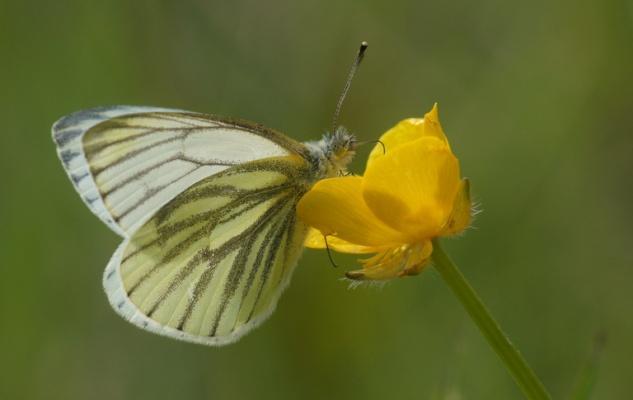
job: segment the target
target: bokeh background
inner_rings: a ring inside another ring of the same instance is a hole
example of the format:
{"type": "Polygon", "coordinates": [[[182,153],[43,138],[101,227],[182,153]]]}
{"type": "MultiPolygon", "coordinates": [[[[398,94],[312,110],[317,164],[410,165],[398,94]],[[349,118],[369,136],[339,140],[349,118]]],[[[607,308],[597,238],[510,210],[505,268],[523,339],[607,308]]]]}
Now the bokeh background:
{"type": "MultiPolygon", "coordinates": [[[[367,1],[169,1],[1,0],[0,7],[0,387],[1,399],[355,399],[510,399],[522,397],[509,375],[432,268],[419,277],[397,280],[381,288],[350,289],[322,252],[307,251],[273,318],[236,344],[217,349],[177,342],[146,333],[124,322],[111,310],[101,287],[101,272],[119,240],[85,208],[67,180],[50,139],[50,126],[58,117],[79,109],[110,104],[155,105],[209,112],[258,121],[301,140],[316,139],[329,128],[334,105],[360,40],[371,43],[340,120],[363,140],[374,139],[401,118],[421,115],[438,101],[443,124],[483,211],[465,237],[448,242],[450,253],[556,398],[569,398],[598,333],[608,338],[599,359],[592,399],[625,399],[633,393],[633,251],[633,178],[633,6],[629,0],[508,2],[500,0],[431,2],[415,0],[367,1]]],[[[361,174],[368,149],[362,149],[351,169],[361,174]]],[[[338,254],[338,263],[352,267],[355,259],[338,254]]]]}

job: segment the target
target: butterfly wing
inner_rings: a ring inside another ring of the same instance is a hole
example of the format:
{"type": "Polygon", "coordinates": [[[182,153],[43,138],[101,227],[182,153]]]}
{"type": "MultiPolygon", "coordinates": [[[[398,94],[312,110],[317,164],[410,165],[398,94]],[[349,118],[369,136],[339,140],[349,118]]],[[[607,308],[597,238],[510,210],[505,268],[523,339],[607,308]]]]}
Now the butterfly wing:
{"type": "Polygon", "coordinates": [[[196,182],[238,164],[268,157],[286,156],[304,151],[302,145],[274,131],[251,123],[184,111],[150,107],[114,106],[81,111],[62,118],[53,125],[53,136],[61,160],[71,181],[88,207],[113,230],[126,238],[164,204],[196,182]]]}
{"type": "Polygon", "coordinates": [[[73,184],[88,207],[124,240],[111,259],[104,274],[104,288],[114,309],[130,322],[153,332],[192,342],[219,345],[232,342],[264,320],[272,312],[281,293],[286,286],[303,247],[306,227],[296,219],[295,206],[313,177],[305,146],[273,131],[252,123],[177,110],[145,107],[116,106],[82,111],[63,118],[53,125],[53,134],[59,156],[73,184]]]}
{"type": "Polygon", "coordinates": [[[228,169],[198,182],[167,203],[118,248],[104,273],[104,286],[113,308],[126,319],[138,326],[156,333],[192,342],[214,345],[229,344],[263,321],[272,312],[281,293],[286,286],[302,249],[307,229],[296,217],[295,205],[307,189],[301,184],[310,173],[308,162],[300,156],[284,156],[249,162],[228,169]]]}

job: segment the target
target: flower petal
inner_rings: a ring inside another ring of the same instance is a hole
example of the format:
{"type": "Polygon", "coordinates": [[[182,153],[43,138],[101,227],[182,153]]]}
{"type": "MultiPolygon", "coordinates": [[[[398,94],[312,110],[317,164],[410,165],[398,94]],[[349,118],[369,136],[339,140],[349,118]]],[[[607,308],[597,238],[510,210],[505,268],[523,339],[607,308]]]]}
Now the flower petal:
{"type": "Polygon", "coordinates": [[[383,144],[377,143],[369,154],[367,165],[377,158],[387,153],[392,151],[402,144],[422,137],[424,132],[423,123],[423,119],[419,118],[409,118],[401,121],[382,135],[379,141],[383,144]]]}
{"type": "Polygon", "coordinates": [[[442,141],[450,148],[447,137],[446,137],[439,120],[438,109],[437,103],[435,103],[433,107],[429,112],[425,114],[423,127],[424,131],[423,135],[425,136],[436,137],[442,141]]]}
{"type": "Polygon", "coordinates": [[[471,210],[470,185],[469,180],[465,178],[460,183],[459,189],[454,201],[453,208],[450,216],[440,235],[443,236],[451,236],[460,233],[470,225],[472,213],[471,210]]]}
{"type": "Polygon", "coordinates": [[[453,208],[453,204],[460,182],[458,161],[444,142],[436,137],[425,137],[402,145],[396,149],[374,160],[368,167],[363,180],[363,196],[367,205],[376,216],[392,228],[409,236],[409,243],[424,240],[437,235],[445,224],[453,208]]]}
{"type": "Polygon", "coordinates": [[[428,263],[433,249],[432,242],[428,240],[423,242],[412,245],[405,245],[395,248],[388,249],[369,258],[361,261],[363,265],[363,269],[350,271],[346,272],[346,277],[353,280],[372,280],[383,281],[398,277],[410,276],[419,274],[428,263]]]}
{"type": "Polygon", "coordinates": [[[310,228],[304,242],[305,247],[316,249],[326,249],[329,245],[329,248],[343,253],[361,254],[381,252],[381,248],[356,245],[334,236],[329,236],[327,239],[327,246],[326,244],[324,235],[318,230],[314,228],[310,228]]]}
{"type": "Polygon", "coordinates": [[[437,102],[432,109],[422,118],[410,118],[401,121],[382,135],[380,138],[381,143],[377,143],[372,150],[368,158],[367,169],[370,163],[379,157],[397,148],[401,145],[426,136],[435,137],[445,142],[448,147],[448,141],[439,122],[437,102]]]}
{"type": "Polygon", "coordinates": [[[404,239],[403,235],[385,224],[375,217],[364,202],[361,189],[362,177],[339,177],[326,179],[317,182],[311,190],[302,197],[297,206],[297,211],[299,218],[309,225],[319,230],[323,235],[333,236],[360,246],[379,247],[401,244],[404,239]]]}

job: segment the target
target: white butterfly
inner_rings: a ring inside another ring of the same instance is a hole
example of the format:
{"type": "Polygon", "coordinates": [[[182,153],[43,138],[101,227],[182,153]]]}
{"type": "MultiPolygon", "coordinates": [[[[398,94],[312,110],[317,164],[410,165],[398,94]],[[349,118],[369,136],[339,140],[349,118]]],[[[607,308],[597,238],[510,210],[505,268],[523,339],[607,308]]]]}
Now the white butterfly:
{"type": "MultiPolygon", "coordinates": [[[[250,122],[179,110],[149,107],[115,106],[80,111],[62,118],[53,125],[52,131],[58,154],[71,181],[90,210],[124,239],[105,268],[103,284],[110,303],[116,312],[135,325],[155,333],[195,343],[221,345],[233,342],[265,320],[272,312],[298,261],[309,228],[296,218],[296,203],[318,180],[344,173],[356,147],[355,137],[340,126],[317,142],[299,143],[278,132],[250,122]]],[[[355,72],[368,45],[363,41],[335,111],[334,126],[355,72]]]]}
{"type": "Polygon", "coordinates": [[[299,199],[317,180],[337,175],[351,159],[355,146],[354,137],[341,127],[317,142],[299,143],[277,132],[256,124],[185,111],[146,107],[116,106],[81,111],[57,120],[52,129],[59,156],[70,179],[87,206],[123,239],[104,271],[103,284],[111,305],[121,316],[140,327],[156,333],[196,343],[220,345],[232,342],[259,324],[271,314],[281,293],[287,285],[302,249],[308,228],[296,218],[295,207],[299,199]]]}

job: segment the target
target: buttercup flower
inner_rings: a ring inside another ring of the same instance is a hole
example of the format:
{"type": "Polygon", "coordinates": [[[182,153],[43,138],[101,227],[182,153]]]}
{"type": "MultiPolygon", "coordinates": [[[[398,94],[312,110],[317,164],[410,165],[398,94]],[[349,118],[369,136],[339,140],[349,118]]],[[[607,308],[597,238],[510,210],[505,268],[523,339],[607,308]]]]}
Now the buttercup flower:
{"type": "Polygon", "coordinates": [[[361,254],[376,253],[371,257],[361,260],[363,269],[346,273],[347,278],[359,280],[387,280],[392,278],[418,274],[428,262],[433,251],[432,238],[450,236],[460,233],[471,223],[471,205],[468,180],[460,178],[459,162],[452,151],[438,119],[437,104],[421,119],[411,118],[402,121],[382,135],[380,139],[384,146],[377,144],[369,155],[364,175],[331,178],[319,181],[300,201],[297,207],[298,215],[304,222],[313,227],[305,243],[307,247],[323,249],[327,246],[339,252],[361,254]]]}
{"type": "Polygon", "coordinates": [[[488,311],[480,298],[450,258],[444,251],[438,238],[455,235],[463,231],[471,222],[471,205],[468,180],[460,177],[459,163],[452,151],[438,119],[437,105],[421,119],[410,118],[402,121],[379,138],[385,147],[385,153],[379,144],[370,153],[364,175],[332,178],[319,181],[302,197],[297,207],[298,216],[312,228],[305,242],[306,247],[322,249],[328,247],[340,252],[373,255],[361,261],[363,268],[346,274],[349,279],[382,281],[394,278],[418,274],[432,258],[439,275],[457,297],[489,343],[502,360],[527,398],[547,400],[551,398],[546,389],[488,311]]]}

